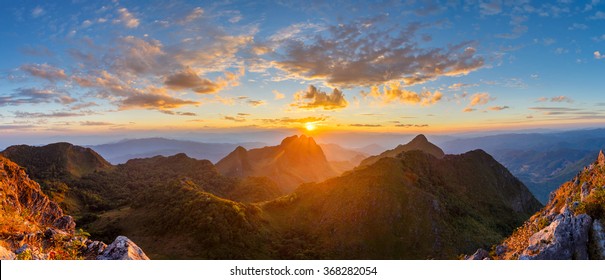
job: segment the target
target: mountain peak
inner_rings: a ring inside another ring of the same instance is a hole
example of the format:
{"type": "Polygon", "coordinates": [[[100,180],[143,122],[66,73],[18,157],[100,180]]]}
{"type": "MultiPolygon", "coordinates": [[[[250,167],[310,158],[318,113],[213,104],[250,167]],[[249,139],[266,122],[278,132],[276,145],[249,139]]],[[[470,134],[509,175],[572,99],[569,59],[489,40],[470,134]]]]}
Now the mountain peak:
{"type": "Polygon", "coordinates": [[[597,160],[597,164],[601,165],[605,165],[605,156],[603,152],[603,150],[600,150],[597,160]]]}
{"type": "Polygon", "coordinates": [[[421,134],[419,134],[412,140],[407,144],[411,144],[415,143],[418,144],[425,143],[429,143],[429,142],[425,135],[421,134]]]}

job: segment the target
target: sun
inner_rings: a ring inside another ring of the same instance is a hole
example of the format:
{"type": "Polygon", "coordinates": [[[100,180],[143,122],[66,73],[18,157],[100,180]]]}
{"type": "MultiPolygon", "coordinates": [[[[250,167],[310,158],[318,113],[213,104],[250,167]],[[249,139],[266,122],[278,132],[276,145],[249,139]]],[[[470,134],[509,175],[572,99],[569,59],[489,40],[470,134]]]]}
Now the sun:
{"type": "Polygon", "coordinates": [[[313,123],[307,123],[306,122],[305,127],[307,131],[312,131],[316,129],[316,125],[313,123]]]}

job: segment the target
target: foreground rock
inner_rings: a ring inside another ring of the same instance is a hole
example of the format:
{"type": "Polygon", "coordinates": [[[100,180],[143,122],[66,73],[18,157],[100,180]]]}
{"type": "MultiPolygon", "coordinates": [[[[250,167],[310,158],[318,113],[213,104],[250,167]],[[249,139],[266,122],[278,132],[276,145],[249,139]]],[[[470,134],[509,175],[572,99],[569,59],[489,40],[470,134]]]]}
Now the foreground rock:
{"type": "Polygon", "coordinates": [[[35,259],[39,260],[56,259],[95,259],[103,257],[103,259],[148,259],[141,249],[126,237],[120,236],[109,247],[101,242],[88,239],[88,234],[80,230],[75,230],[76,225],[72,217],[64,214],[61,208],[44,194],[37,183],[30,179],[23,169],[16,164],[0,155],[0,259],[6,260],[13,259],[35,259]]]}
{"type": "Polygon", "coordinates": [[[572,180],[561,185],[559,189],[552,193],[549,203],[541,210],[530,218],[523,226],[519,228],[499,246],[500,252],[493,253],[495,259],[549,260],[570,260],[605,259],[605,230],[602,222],[605,217],[605,156],[601,150],[596,161],[592,164],[586,167],[572,180]]]}
{"type": "Polygon", "coordinates": [[[96,258],[99,260],[149,260],[141,248],[125,236],[118,236],[113,243],[112,243],[96,258]]]}

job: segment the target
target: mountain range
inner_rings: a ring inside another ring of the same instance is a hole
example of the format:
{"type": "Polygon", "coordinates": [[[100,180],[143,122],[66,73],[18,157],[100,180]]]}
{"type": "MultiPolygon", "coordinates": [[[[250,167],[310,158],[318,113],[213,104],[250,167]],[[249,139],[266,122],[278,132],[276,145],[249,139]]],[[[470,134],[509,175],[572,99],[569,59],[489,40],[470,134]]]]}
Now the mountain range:
{"type": "Polygon", "coordinates": [[[313,138],[304,135],[300,136],[293,136],[285,138],[279,145],[247,150],[240,146],[224,158],[217,162],[216,167],[219,172],[225,176],[241,178],[250,177],[267,177],[274,181],[285,192],[289,192],[302,183],[321,181],[337,175],[337,173],[332,167],[326,158],[321,147],[315,142],[313,138]]]}
{"type": "MultiPolygon", "coordinates": [[[[363,165],[337,176],[319,145],[309,136],[293,136],[284,139],[280,145],[248,150],[240,146],[214,166],[210,161],[193,159],[184,154],[130,160],[124,164],[105,166],[72,176],[48,178],[64,184],[63,195],[74,199],[68,213],[76,217],[76,221],[95,238],[108,243],[117,235],[127,235],[140,245],[150,257],[168,259],[330,259],[334,258],[375,259],[405,259],[452,258],[499,241],[510,233],[541,206],[524,185],[489,155],[479,150],[459,155],[434,156],[436,148],[422,135],[406,145],[418,147],[392,156],[384,156],[372,164],[363,165]]],[[[40,169],[32,168],[41,156],[51,163],[61,162],[59,153],[31,152],[22,163],[27,170],[33,170],[32,178],[41,178],[40,169]]],[[[68,174],[69,166],[83,164],[78,161],[86,157],[68,157],[74,161],[66,165],[54,165],[60,172],[43,174],[68,174]]],[[[77,151],[88,152],[86,148],[69,148],[77,151]]],[[[49,147],[32,147],[32,151],[49,147]]]]}
{"type": "Polygon", "coordinates": [[[605,129],[590,129],[588,130],[578,130],[559,132],[537,133],[514,133],[456,139],[439,143],[445,152],[453,154],[462,153],[475,149],[483,149],[504,165],[529,188],[536,197],[543,203],[547,203],[550,193],[563,183],[583,169],[583,167],[591,164],[599,150],[605,149],[605,129]]]}

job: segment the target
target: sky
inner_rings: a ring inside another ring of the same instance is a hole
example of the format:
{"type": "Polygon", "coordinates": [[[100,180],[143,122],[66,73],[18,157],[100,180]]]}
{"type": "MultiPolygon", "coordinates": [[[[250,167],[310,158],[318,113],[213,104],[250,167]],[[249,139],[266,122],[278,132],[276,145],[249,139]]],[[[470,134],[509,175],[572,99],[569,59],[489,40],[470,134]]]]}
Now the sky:
{"type": "Polygon", "coordinates": [[[0,53],[0,136],[14,139],[93,135],[168,135],[172,133],[233,132],[284,130],[299,130],[309,134],[335,132],[432,133],[454,133],[486,130],[603,127],[605,123],[605,1],[514,1],[125,1],[67,1],[8,1],[0,6],[0,53]]]}

